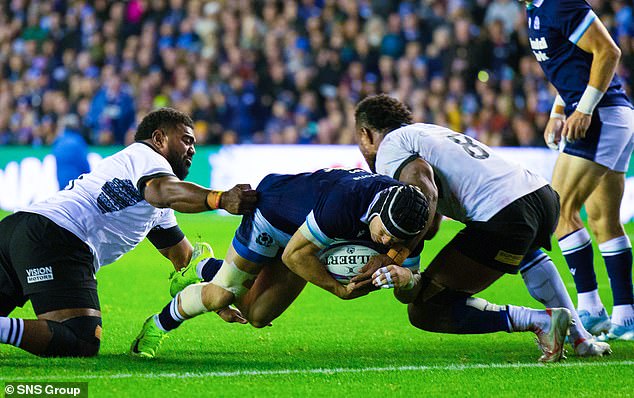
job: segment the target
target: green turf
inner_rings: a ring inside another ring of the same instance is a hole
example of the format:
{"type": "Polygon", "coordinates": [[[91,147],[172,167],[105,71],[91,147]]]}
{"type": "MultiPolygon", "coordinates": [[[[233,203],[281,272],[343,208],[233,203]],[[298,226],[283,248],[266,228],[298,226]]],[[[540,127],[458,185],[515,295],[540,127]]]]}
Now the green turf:
{"type": "MultiPolygon", "coordinates": [[[[531,334],[499,334],[479,336],[455,336],[426,333],[409,326],[404,305],[398,304],[388,291],[380,291],[354,301],[345,302],[310,285],[289,309],[268,328],[258,329],[243,325],[225,324],[213,313],[191,321],[172,333],[155,360],[143,360],[127,355],[129,345],[147,316],[159,310],[169,300],[167,280],[171,266],[145,241],[116,263],[102,269],[98,276],[104,328],[100,357],[91,359],[40,359],[9,346],[0,346],[0,383],[10,381],[88,381],[90,396],[149,396],[154,397],[207,396],[381,396],[385,395],[432,396],[584,396],[621,397],[634,395],[634,343],[614,342],[614,355],[601,359],[580,359],[571,354],[565,363],[544,366],[536,363],[539,353],[531,334]]],[[[181,226],[191,240],[202,239],[211,243],[220,256],[226,251],[239,218],[210,215],[181,216],[181,226]]],[[[519,276],[507,276],[479,296],[494,302],[538,306],[528,295],[519,276]]],[[[460,227],[457,223],[445,222],[437,239],[425,248],[424,265],[460,227]]],[[[609,286],[603,265],[597,267],[602,299],[611,307],[609,286]]],[[[574,292],[574,286],[560,253],[555,250],[554,258],[570,291],[574,292]]],[[[32,311],[26,308],[12,314],[31,317],[32,311]]],[[[634,234],[634,226],[630,225],[628,231],[634,234]]]]}

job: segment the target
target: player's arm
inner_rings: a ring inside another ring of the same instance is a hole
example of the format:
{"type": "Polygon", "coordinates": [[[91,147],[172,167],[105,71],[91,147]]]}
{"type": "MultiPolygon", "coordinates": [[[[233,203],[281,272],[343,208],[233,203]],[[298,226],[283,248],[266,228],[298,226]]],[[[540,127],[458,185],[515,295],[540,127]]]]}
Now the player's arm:
{"type": "Polygon", "coordinates": [[[551,149],[558,150],[565,119],[565,103],[560,95],[558,93],[551,109],[550,116],[544,130],[544,139],[547,146],[551,149]]]}
{"type": "Polygon", "coordinates": [[[257,199],[256,191],[252,190],[249,184],[239,184],[227,191],[216,191],[208,189],[193,183],[182,181],[174,176],[161,176],[147,181],[142,192],[145,200],[152,205],[158,208],[169,208],[184,213],[196,213],[210,210],[223,209],[233,214],[244,214],[252,211],[255,207],[257,199]]]}
{"type": "Polygon", "coordinates": [[[442,222],[443,216],[442,214],[436,212],[428,228],[426,233],[423,237],[423,240],[431,240],[437,233],[439,231],[441,222],[442,222]]]}
{"type": "Polygon", "coordinates": [[[291,238],[282,255],[282,260],[287,267],[296,274],[305,280],[324,289],[337,296],[343,299],[352,299],[367,294],[370,290],[371,285],[365,289],[360,289],[354,290],[354,285],[350,284],[346,287],[334,279],[327,271],[325,266],[319,259],[317,255],[321,247],[314,243],[314,239],[305,222],[300,228],[291,238]]]}
{"type": "Polygon", "coordinates": [[[188,265],[191,259],[193,251],[193,247],[185,236],[180,242],[172,246],[166,248],[158,249],[161,254],[171,261],[177,271],[188,265]]]}
{"type": "Polygon", "coordinates": [[[422,235],[425,235],[431,224],[436,212],[438,197],[438,189],[434,180],[434,173],[431,165],[422,158],[418,157],[401,166],[400,173],[395,177],[400,181],[406,184],[410,184],[418,187],[428,200],[429,204],[429,215],[426,226],[423,230],[422,235]]]}
{"type": "Polygon", "coordinates": [[[569,140],[573,140],[584,138],[591,121],[591,115],[606,91],[615,73],[621,53],[620,49],[612,39],[609,33],[597,16],[594,20],[576,43],[579,48],[593,56],[588,84],[574,112],[567,119],[563,127],[562,136],[569,140]]]}
{"type": "Polygon", "coordinates": [[[186,266],[191,259],[193,251],[193,247],[177,224],[170,227],[163,227],[159,225],[149,231],[147,238],[162,255],[171,261],[175,269],[178,270],[186,266]]]}
{"type": "Polygon", "coordinates": [[[401,182],[418,187],[428,200],[429,204],[429,214],[424,229],[414,238],[403,244],[394,244],[388,252],[388,256],[393,259],[395,264],[401,265],[414,249],[420,244],[423,239],[427,240],[432,238],[438,230],[440,221],[442,216],[436,214],[438,195],[438,189],[434,181],[434,173],[432,167],[422,158],[418,157],[411,160],[400,167],[395,176],[401,182]]]}

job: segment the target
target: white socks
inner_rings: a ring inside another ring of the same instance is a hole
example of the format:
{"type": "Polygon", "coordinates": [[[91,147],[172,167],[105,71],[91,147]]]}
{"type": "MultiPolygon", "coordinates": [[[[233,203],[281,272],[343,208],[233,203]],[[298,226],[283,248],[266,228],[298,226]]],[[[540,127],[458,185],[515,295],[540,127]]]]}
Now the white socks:
{"type": "Polygon", "coordinates": [[[599,314],[603,310],[604,306],[601,300],[597,290],[593,290],[593,291],[581,293],[578,293],[578,311],[584,310],[590,312],[591,315],[595,316],[599,314]]]}
{"type": "Polygon", "coordinates": [[[0,317],[0,343],[9,344],[14,346],[19,347],[21,342],[24,329],[24,323],[23,319],[16,318],[0,317]]]}
{"type": "Polygon", "coordinates": [[[573,316],[574,324],[570,329],[571,337],[574,341],[580,338],[588,339],[591,335],[584,329],[580,319],[562,280],[560,275],[551,259],[544,252],[527,264],[528,270],[521,273],[526,286],[531,296],[548,308],[556,308],[561,307],[569,309],[573,316]]]}
{"type": "Polygon", "coordinates": [[[614,306],[612,311],[611,322],[616,325],[623,326],[630,326],[634,325],[634,305],[628,304],[624,305],[618,305],[614,306]]]}
{"type": "Polygon", "coordinates": [[[512,325],[512,331],[516,332],[525,331],[531,331],[535,332],[539,329],[547,332],[550,326],[550,317],[544,310],[536,310],[507,304],[509,317],[512,325]]]}

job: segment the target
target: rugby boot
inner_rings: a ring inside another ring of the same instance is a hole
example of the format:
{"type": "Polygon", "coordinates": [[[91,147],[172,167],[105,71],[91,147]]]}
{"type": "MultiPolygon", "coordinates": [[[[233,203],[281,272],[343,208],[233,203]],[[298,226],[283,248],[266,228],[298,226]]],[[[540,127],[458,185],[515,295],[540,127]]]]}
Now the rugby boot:
{"type": "Polygon", "coordinates": [[[598,336],[609,331],[611,326],[611,322],[609,317],[604,307],[598,315],[592,315],[588,310],[582,310],[578,311],[579,316],[585,329],[591,334],[595,336],[598,336]]]}
{"type": "Polygon", "coordinates": [[[601,341],[614,340],[630,341],[634,341],[634,325],[620,325],[612,324],[610,330],[599,338],[601,341]]]}
{"type": "Polygon", "coordinates": [[[572,323],[572,316],[569,310],[564,308],[545,309],[550,318],[550,326],[547,331],[540,329],[536,330],[537,338],[537,343],[543,354],[539,359],[540,362],[557,362],[565,358],[564,344],[565,338],[572,323]]]}
{"type": "Polygon", "coordinates": [[[167,337],[167,333],[160,329],[156,324],[154,319],[155,315],[153,315],[146,319],[139,334],[133,342],[130,350],[131,354],[145,358],[154,358],[157,354],[157,352],[163,341],[167,337]]]}
{"type": "Polygon", "coordinates": [[[611,346],[607,343],[598,341],[593,337],[588,339],[581,339],[577,341],[573,344],[574,350],[576,355],[580,357],[599,357],[612,354],[611,346]]]}
{"type": "Polygon", "coordinates": [[[187,266],[178,271],[173,271],[170,276],[170,293],[171,297],[174,297],[187,286],[201,282],[202,280],[197,274],[197,265],[202,261],[206,259],[211,258],[214,256],[213,250],[209,244],[204,242],[197,242],[193,244],[194,248],[191,260],[187,266]]]}

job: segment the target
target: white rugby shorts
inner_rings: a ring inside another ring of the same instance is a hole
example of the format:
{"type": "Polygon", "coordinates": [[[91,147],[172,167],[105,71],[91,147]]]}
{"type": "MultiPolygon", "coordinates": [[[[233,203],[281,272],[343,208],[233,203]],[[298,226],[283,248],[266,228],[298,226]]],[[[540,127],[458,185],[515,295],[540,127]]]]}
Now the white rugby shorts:
{"type": "Polygon", "coordinates": [[[587,159],[604,166],[614,171],[621,172],[627,171],[634,146],[634,109],[623,106],[597,108],[592,117],[592,121],[584,139],[573,142],[562,141],[560,152],[587,159]]]}

